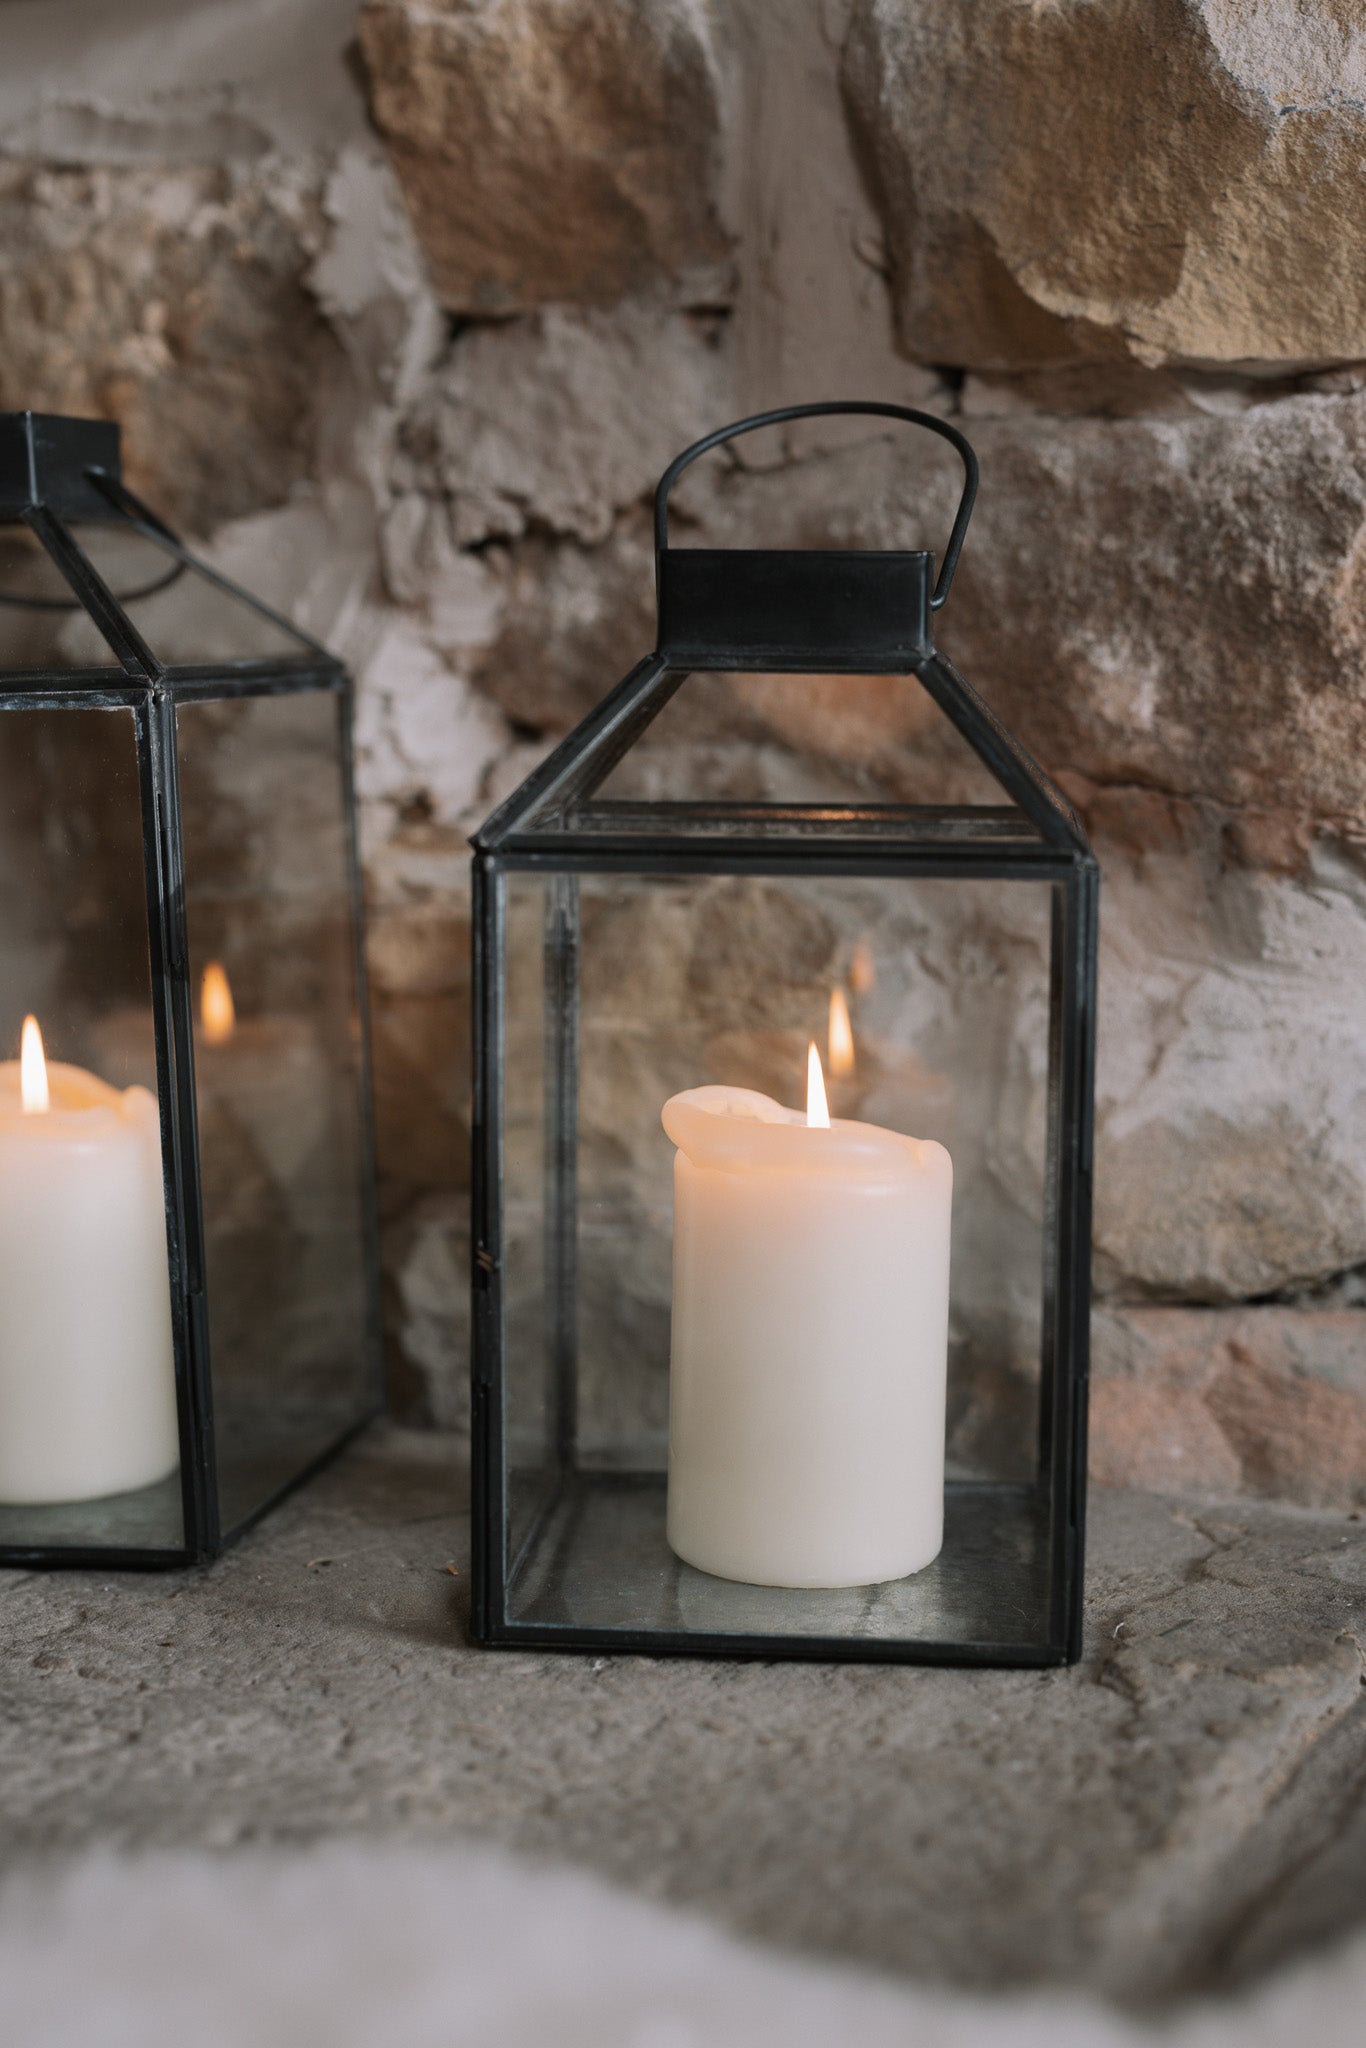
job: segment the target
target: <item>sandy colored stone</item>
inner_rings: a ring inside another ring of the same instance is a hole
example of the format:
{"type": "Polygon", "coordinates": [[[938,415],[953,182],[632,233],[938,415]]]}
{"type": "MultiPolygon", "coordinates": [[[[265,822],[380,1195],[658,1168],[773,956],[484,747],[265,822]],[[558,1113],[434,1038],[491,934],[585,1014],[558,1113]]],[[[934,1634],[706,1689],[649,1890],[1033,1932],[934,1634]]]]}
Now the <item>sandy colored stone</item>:
{"type": "Polygon", "coordinates": [[[985,479],[960,582],[940,625],[943,641],[1042,760],[1109,782],[1141,783],[1230,806],[1278,809],[1360,831],[1366,822],[1361,782],[1352,765],[1366,742],[1366,658],[1360,594],[1361,539],[1366,519],[1366,414],[1359,399],[1300,398],[1233,417],[1165,421],[1001,423],[976,434],[985,479]]]}
{"type": "Polygon", "coordinates": [[[278,503],[317,457],[321,420],[341,399],[346,377],[344,355],[305,287],[310,199],[272,180],[234,177],[213,165],[181,164],[172,169],[53,166],[30,162],[0,167],[0,407],[114,417],[123,426],[127,480],[166,517],[200,534],[227,517],[278,503]]]}
{"type": "Polygon", "coordinates": [[[683,283],[690,273],[714,273],[725,252],[713,205],[719,90],[705,14],[690,0],[444,0],[366,0],[357,25],[374,117],[385,135],[439,295],[453,311],[502,315],[559,300],[601,305],[643,285],[683,283]]]}
{"type": "Polygon", "coordinates": [[[879,184],[903,344],[915,358],[986,370],[1116,357],[1280,368],[1366,355],[1366,112],[1366,27],[1353,9],[1246,8],[1220,0],[1044,7],[999,0],[857,0],[844,73],[850,110],[879,184]]]}
{"type": "Polygon", "coordinates": [[[1101,1308],[1092,1325],[1091,1471],[1100,1483],[1276,1498],[1319,1507],[1358,1508],[1366,1504],[1366,1315],[1359,1306],[1332,1309],[1259,1306],[1234,1309],[1101,1308]]]}

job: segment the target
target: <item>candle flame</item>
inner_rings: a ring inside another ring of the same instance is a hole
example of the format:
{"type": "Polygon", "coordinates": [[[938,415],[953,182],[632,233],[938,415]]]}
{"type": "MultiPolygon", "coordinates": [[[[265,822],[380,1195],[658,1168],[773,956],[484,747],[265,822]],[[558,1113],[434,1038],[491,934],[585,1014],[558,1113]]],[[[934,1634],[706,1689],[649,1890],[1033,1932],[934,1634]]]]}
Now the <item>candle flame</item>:
{"type": "Polygon", "coordinates": [[[858,996],[871,994],[876,984],[876,971],[871,947],[866,940],[860,940],[854,947],[849,966],[849,982],[853,993],[858,996]]]}
{"type": "Polygon", "coordinates": [[[51,1108],[47,1067],[41,1033],[36,1018],[30,1013],[23,1022],[21,1040],[20,1077],[22,1112],[27,1115],[45,1113],[51,1108]]]}
{"type": "Polygon", "coordinates": [[[206,966],[201,983],[200,1010],[203,1036],[208,1045],[221,1045],[231,1038],[236,1023],[235,1005],[228,977],[221,963],[215,959],[206,966]]]}
{"type": "Polygon", "coordinates": [[[855,1047],[848,1005],[842,988],[837,985],[831,990],[828,1029],[828,1056],[832,1076],[839,1077],[852,1073],[855,1065],[855,1047]]]}
{"type": "Polygon", "coordinates": [[[830,1118],[822,1067],[817,1047],[814,1040],[809,1043],[807,1085],[807,1107],[806,1118],[808,1127],[830,1129],[830,1118]]]}

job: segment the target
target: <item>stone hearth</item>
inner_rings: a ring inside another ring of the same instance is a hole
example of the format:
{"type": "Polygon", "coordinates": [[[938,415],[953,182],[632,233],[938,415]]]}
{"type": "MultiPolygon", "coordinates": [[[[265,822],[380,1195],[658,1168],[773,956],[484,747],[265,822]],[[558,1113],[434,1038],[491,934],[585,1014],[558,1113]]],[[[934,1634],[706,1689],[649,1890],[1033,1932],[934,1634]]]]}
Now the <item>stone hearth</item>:
{"type": "Polygon", "coordinates": [[[1036,1674],[542,1656],[477,1651],[466,1644],[467,1550],[462,1483],[450,1439],[387,1428],[363,1443],[209,1572],[161,1577],[7,1574],[0,1584],[7,1655],[0,1737],[0,1841],[6,1866],[91,1846],[217,1850],[341,1837],[431,1841],[470,1835],[580,1866],[784,1948],[980,1990],[1049,1982],[1085,1986],[1140,2005],[1240,1983],[1357,1922],[1366,1845],[1366,1526],[1357,1515],[1103,1490],[1094,1500],[1086,1657],[1079,1669],[1036,1674]]]}

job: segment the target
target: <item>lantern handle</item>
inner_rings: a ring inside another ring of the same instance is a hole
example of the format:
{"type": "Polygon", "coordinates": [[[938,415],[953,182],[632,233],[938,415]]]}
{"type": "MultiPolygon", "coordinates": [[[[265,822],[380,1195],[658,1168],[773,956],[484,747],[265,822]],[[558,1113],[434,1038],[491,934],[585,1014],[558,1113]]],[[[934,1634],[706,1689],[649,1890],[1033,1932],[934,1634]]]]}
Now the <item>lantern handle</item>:
{"type": "Polygon", "coordinates": [[[850,401],[793,405],[750,416],[707,434],[678,455],[662,474],[654,496],[654,525],[656,556],[662,555],[668,549],[668,495],[681,473],[703,454],[748,432],[789,421],[835,415],[865,415],[901,420],[927,429],[950,443],[964,464],[964,485],[930,602],[931,609],[941,609],[949,593],[975,500],[979,476],[978,461],[970,444],[960,431],[942,418],[916,409],[872,401],[850,401]]]}

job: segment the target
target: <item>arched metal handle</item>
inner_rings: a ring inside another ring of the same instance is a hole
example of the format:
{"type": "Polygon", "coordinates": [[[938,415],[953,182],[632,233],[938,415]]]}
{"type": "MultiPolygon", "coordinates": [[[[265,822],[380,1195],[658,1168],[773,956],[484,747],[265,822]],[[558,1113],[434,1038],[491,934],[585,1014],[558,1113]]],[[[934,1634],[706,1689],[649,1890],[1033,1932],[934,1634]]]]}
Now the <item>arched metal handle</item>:
{"type": "Polygon", "coordinates": [[[962,460],[966,479],[930,601],[932,609],[940,609],[948,596],[975,500],[979,473],[976,455],[962,433],[941,418],[915,409],[876,402],[850,401],[804,404],[777,409],[742,419],[702,438],[678,455],[661,476],[654,498],[654,530],[657,556],[668,549],[667,508],[669,493],[682,472],[703,454],[746,433],[788,421],[835,415],[868,415],[904,421],[927,429],[950,443],[962,460]]]}

